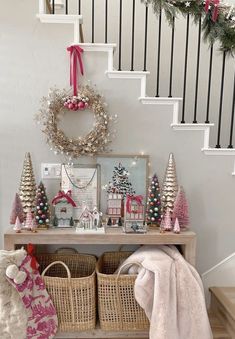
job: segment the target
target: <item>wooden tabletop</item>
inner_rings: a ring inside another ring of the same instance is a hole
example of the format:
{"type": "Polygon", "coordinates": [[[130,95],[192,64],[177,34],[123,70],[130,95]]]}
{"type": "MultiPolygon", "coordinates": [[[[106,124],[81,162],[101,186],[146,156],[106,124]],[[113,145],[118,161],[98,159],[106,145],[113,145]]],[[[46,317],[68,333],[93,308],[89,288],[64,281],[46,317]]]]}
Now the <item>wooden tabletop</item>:
{"type": "Polygon", "coordinates": [[[16,233],[11,226],[4,234],[5,241],[8,239],[14,240],[14,244],[19,244],[31,242],[35,244],[58,244],[62,243],[71,244],[177,244],[185,244],[195,238],[196,234],[191,231],[184,231],[179,234],[175,234],[172,232],[160,233],[158,229],[154,230],[150,230],[144,234],[127,234],[122,231],[122,229],[115,228],[111,229],[106,229],[106,233],[102,234],[79,234],[75,232],[75,229],[53,228],[46,230],[39,230],[35,233],[25,230],[20,233],[16,233]]]}
{"type": "Polygon", "coordinates": [[[191,231],[183,231],[179,234],[175,234],[172,232],[160,233],[158,229],[150,229],[146,234],[127,234],[123,232],[121,228],[107,228],[105,233],[92,234],[76,233],[75,229],[71,228],[67,229],[59,228],[51,228],[47,230],[39,230],[35,233],[25,230],[20,233],[16,233],[11,226],[4,234],[4,248],[7,250],[11,250],[15,249],[15,245],[32,243],[36,245],[54,245],[52,244],[61,245],[94,244],[96,245],[115,244],[119,244],[155,245],[163,244],[168,245],[180,245],[182,249],[182,252],[186,260],[195,266],[196,256],[196,234],[191,231]]]}

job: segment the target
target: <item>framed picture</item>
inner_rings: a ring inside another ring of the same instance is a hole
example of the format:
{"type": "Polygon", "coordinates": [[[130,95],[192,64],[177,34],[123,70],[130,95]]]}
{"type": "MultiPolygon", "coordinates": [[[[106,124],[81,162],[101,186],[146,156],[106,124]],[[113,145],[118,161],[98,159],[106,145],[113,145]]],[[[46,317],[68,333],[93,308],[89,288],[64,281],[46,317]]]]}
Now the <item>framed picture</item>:
{"type": "Polygon", "coordinates": [[[96,206],[100,210],[100,164],[90,165],[76,165],[70,166],[66,164],[62,164],[61,173],[61,189],[66,192],[71,190],[72,194],[72,197],[76,204],[74,215],[75,222],[79,217],[81,215],[84,204],[92,211],[96,206]]]}
{"type": "Polygon", "coordinates": [[[149,156],[136,154],[132,155],[116,154],[104,154],[97,156],[96,161],[100,165],[101,169],[101,197],[100,203],[101,211],[105,214],[114,214],[120,216],[124,213],[120,210],[122,208],[119,203],[118,194],[115,193],[115,186],[119,185],[118,181],[122,181],[125,186],[131,188],[134,194],[143,196],[143,204],[145,209],[148,186],[149,178],[149,156]],[[127,176],[126,180],[121,180],[124,172],[127,176]],[[109,189],[108,185],[113,185],[114,189],[112,193],[110,189],[109,189]],[[110,213],[110,209],[112,209],[112,213],[110,213]]]}

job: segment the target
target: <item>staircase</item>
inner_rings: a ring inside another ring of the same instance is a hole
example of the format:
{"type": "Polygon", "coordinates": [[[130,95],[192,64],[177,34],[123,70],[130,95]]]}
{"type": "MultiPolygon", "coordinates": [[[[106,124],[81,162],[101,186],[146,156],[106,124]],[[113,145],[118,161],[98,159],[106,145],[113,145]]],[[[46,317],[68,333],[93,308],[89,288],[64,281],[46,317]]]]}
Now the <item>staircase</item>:
{"type": "Polygon", "coordinates": [[[235,339],[235,287],[210,287],[211,296],[210,317],[211,323],[213,330],[214,338],[228,338],[235,339]]]}
{"type": "MultiPolygon", "coordinates": [[[[221,83],[216,84],[222,88],[218,99],[219,113],[218,122],[217,117],[212,114],[217,108],[214,103],[216,94],[211,92],[213,85],[211,78],[211,73],[213,69],[213,61],[218,68],[221,57],[210,52],[209,69],[208,89],[206,107],[202,107],[201,103],[198,99],[199,76],[200,72],[199,66],[203,68],[199,63],[200,59],[198,59],[196,72],[197,76],[196,84],[190,84],[191,78],[187,80],[187,73],[191,72],[189,66],[184,69],[183,98],[180,96],[172,97],[172,92],[178,92],[177,87],[174,91],[174,57],[177,61],[177,54],[180,52],[174,50],[174,42],[176,32],[171,36],[167,36],[171,39],[170,62],[170,81],[165,75],[161,80],[161,67],[166,74],[166,64],[162,62],[161,49],[165,49],[161,40],[162,32],[162,18],[158,22],[157,65],[157,87],[155,96],[148,96],[146,93],[153,90],[152,79],[155,69],[147,72],[148,52],[148,44],[150,45],[148,34],[150,24],[153,25],[151,17],[151,13],[148,7],[133,0],[133,8],[130,8],[129,14],[132,16],[132,22],[129,17],[128,19],[132,25],[130,28],[131,32],[130,42],[131,42],[131,66],[129,71],[122,70],[126,65],[125,53],[130,47],[126,45],[123,29],[123,25],[125,25],[125,13],[129,9],[123,7],[124,3],[120,1],[120,7],[118,0],[116,8],[118,11],[119,20],[117,23],[118,35],[117,44],[112,44],[108,43],[108,34],[112,28],[108,26],[109,15],[114,15],[108,6],[108,2],[105,0],[104,17],[104,43],[95,43],[95,24],[103,25],[100,14],[95,14],[99,11],[93,0],[91,9],[85,1],[79,1],[76,9],[74,0],[67,1],[62,5],[63,1],[49,1],[39,0],[39,12],[38,17],[42,23],[57,23],[72,24],[74,27],[74,37],[73,44],[81,44],[80,34],[82,22],[86,35],[90,36],[91,43],[82,44],[83,48],[87,51],[103,51],[108,53],[108,62],[106,75],[111,79],[134,79],[140,81],[140,95],[138,99],[143,105],[168,105],[172,106],[173,118],[171,126],[174,131],[181,132],[193,132],[198,131],[203,133],[203,143],[200,150],[207,156],[229,156],[235,158],[235,151],[233,148],[233,128],[235,93],[235,81],[233,91],[231,86],[226,86],[226,92],[230,87],[229,98],[225,97],[230,100],[232,105],[232,113],[222,117],[224,103],[224,87],[225,67],[233,72],[233,60],[223,57],[222,74],[221,83]],[[142,55],[144,56],[143,67],[144,71],[134,71],[134,62],[137,57],[135,52],[138,48],[135,35],[136,19],[138,6],[142,6],[142,11],[146,8],[142,29],[145,34],[142,42],[144,46],[142,55]],[[188,108],[187,103],[189,99],[187,95],[187,87],[196,85],[195,100],[188,108]],[[164,82],[169,82],[169,91],[168,96],[160,95],[161,87],[164,87],[164,82]],[[186,115],[187,109],[193,111],[193,123],[188,123],[186,115]],[[206,110],[205,122],[198,123],[197,120],[202,118],[198,108],[206,110]],[[225,140],[229,134],[229,143],[227,147],[221,146],[221,139],[225,140]],[[209,123],[209,112],[212,119],[216,119],[214,123],[209,123]],[[216,140],[216,146],[211,148],[210,144],[216,140]],[[215,127],[217,130],[217,135],[215,138],[215,127]],[[114,54],[116,48],[118,49],[118,53],[114,54]],[[227,123],[231,120],[230,127],[227,123]],[[226,125],[227,130],[222,128],[226,125]],[[116,64],[117,71],[114,64],[116,64]],[[147,76],[149,80],[147,83],[147,76]]],[[[198,48],[200,53],[204,53],[200,41],[201,36],[199,33],[198,48]]],[[[186,47],[189,41],[189,34],[186,35],[186,47]]],[[[187,26],[187,30],[193,31],[194,27],[187,26]]],[[[188,59],[186,59],[180,63],[189,64],[188,59]]],[[[235,163],[231,175],[235,175],[235,163]]],[[[166,36],[168,35],[166,26],[164,26],[166,36]]],[[[195,40],[198,34],[195,30],[195,40]]],[[[187,55],[191,53],[187,50],[187,55]]],[[[226,106],[226,111],[230,108],[226,106]]],[[[114,20],[111,24],[115,25],[114,20]]]]}

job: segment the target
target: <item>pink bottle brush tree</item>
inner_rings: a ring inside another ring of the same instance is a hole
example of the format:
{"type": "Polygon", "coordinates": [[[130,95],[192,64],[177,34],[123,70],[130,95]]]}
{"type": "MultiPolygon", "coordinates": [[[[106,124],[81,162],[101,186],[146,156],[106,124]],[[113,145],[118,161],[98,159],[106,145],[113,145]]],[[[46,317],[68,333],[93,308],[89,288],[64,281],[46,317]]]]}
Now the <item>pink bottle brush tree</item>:
{"type": "Polygon", "coordinates": [[[17,192],[15,195],[15,196],[12,207],[12,209],[10,217],[10,224],[15,225],[17,217],[19,218],[20,223],[23,223],[24,221],[25,213],[24,215],[23,206],[21,200],[17,192]]]}
{"type": "Polygon", "coordinates": [[[180,228],[185,229],[189,227],[189,211],[188,204],[184,190],[182,186],[180,186],[177,194],[172,215],[173,222],[174,224],[177,217],[178,219],[180,227],[180,228]]]}

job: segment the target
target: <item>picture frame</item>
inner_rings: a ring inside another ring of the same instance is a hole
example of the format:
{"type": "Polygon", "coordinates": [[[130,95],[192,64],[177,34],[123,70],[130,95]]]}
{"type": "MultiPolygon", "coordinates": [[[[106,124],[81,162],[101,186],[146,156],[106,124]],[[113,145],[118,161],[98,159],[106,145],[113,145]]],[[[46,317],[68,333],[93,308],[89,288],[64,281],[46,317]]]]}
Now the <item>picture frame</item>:
{"type": "Polygon", "coordinates": [[[77,205],[74,209],[74,218],[75,222],[78,220],[83,210],[84,204],[92,211],[96,206],[100,210],[100,197],[101,177],[100,164],[75,164],[71,166],[67,164],[62,164],[61,169],[61,189],[66,192],[71,190],[73,199],[77,205]]]}

